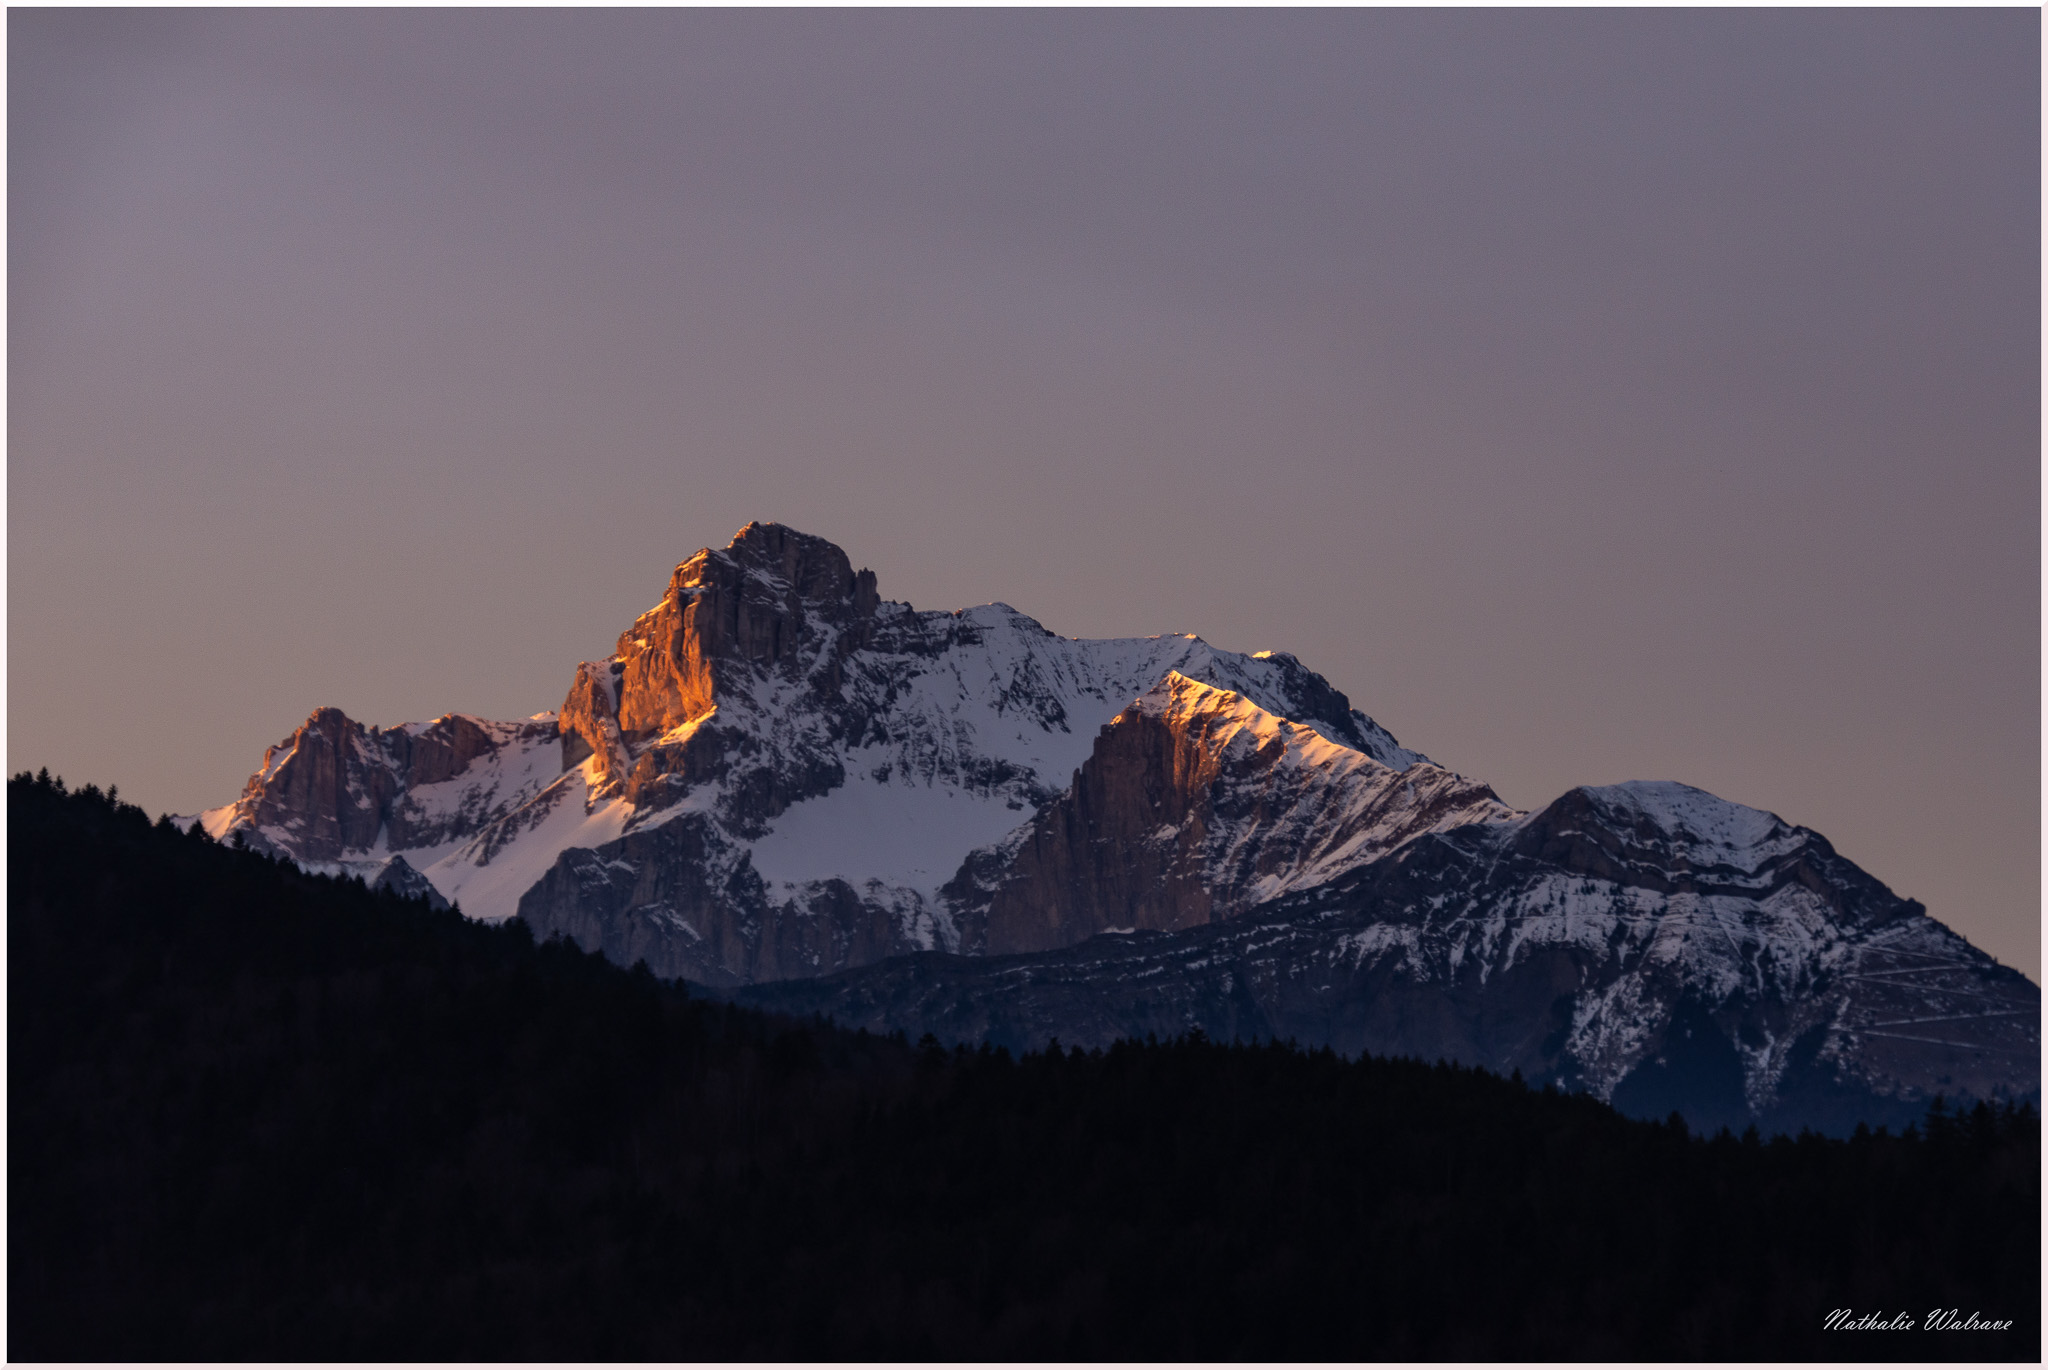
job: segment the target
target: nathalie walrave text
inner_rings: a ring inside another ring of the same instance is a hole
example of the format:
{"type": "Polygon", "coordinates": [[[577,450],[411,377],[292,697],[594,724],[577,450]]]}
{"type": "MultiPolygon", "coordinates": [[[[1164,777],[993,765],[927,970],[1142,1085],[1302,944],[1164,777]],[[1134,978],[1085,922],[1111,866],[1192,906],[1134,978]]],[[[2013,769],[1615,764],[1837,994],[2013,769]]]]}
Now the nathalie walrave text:
{"type": "Polygon", "coordinates": [[[1866,1331],[1911,1331],[1917,1328],[1929,1331],[1955,1330],[1968,1331],[2003,1331],[2011,1329],[2011,1320],[1989,1320],[1974,1312],[1965,1317],[1956,1309],[1930,1311],[1920,1323],[1904,1312],[1887,1317],[1881,1313],[1868,1313],[1858,1316],[1848,1309],[1837,1309],[1830,1313],[1823,1324],[1829,1330],[1866,1331]]]}

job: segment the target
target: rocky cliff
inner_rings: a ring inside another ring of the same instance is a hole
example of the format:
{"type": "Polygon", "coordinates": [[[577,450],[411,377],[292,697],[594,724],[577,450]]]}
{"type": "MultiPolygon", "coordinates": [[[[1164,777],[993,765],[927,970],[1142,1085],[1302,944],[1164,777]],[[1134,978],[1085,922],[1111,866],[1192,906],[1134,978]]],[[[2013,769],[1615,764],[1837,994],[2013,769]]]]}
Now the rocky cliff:
{"type": "Polygon", "coordinates": [[[418,851],[465,836],[515,808],[525,797],[516,785],[506,788],[497,764],[503,754],[553,742],[557,731],[550,715],[515,723],[496,723],[457,714],[388,730],[359,724],[334,707],[317,708],[287,739],[270,748],[237,802],[204,815],[207,827],[221,837],[235,831],[259,850],[286,853],[303,862],[336,862],[377,852],[418,851]],[[451,785],[460,793],[454,803],[443,802],[451,785]]]}
{"type": "Polygon", "coordinates": [[[1374,861],[1428,830],[1511,816],[1489,788],[1419,759],[1398,769],[1261,708],[1244,696],[1173,672],[1107,724],[1068,790],[1045,806],[1021,833],[980,918],[985,933],[966,937],[968,948],[1003,954],[1069,945],[1106,931],[1179,930],[1235,916],[1292,890],[1316,886],[1350,868],[1374,861]]]}

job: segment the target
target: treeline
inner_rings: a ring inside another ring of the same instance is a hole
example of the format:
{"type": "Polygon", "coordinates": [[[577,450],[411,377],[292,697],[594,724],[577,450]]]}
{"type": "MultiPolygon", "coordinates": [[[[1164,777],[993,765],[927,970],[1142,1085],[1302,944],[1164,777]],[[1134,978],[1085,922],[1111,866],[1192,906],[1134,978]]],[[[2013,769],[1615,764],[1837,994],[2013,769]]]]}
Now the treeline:
{"type": "Polygon", "coordinates": [[[494,928],[180,831],[96,790],[23,775],[9,783],[9,1345],[11,1359],[1815,1359],[2039,1359],[2039,1123],[2031,1110],[1939,1111],[1903,1135],[1708,1138],[1621,1117],[1600,1103],[1450,1066],[1184,1039],[1086,1053],[947,1050],[719,1006],[513,925],[494,928]],[[1833,1310],[1922,1318],[1935,1308],[2011,1322],[2009,1331],[1829,1331],[1833,1310]]]}

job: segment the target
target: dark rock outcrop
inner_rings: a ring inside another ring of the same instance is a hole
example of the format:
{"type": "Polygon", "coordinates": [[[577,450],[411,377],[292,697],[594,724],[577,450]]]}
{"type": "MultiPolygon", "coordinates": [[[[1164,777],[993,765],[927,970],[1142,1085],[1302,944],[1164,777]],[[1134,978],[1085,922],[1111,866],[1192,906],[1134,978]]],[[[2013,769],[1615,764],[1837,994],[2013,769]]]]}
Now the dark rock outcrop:
{"type": "Polygon", "coordinates": [[[423,898],[432,909],[444,910],[450,907],[449,901],[418,871],[402,856],[393,856],[366,883],[372,890],[386,890],[406,898],[423,898]]]}
{"type": "Polygon", "coordinates": [[[560,933],[624,966],[644,960],[665,974],[721,986],[812,975],[831,967],[869,963],[916,949],[889,910],[864,899],[844,881],[825,881],[799,899],[776,902],[752,867],[708,815],[696,812],[592,849],[569,850],[519,902],[519,917],[541,938],[560,933]]]}

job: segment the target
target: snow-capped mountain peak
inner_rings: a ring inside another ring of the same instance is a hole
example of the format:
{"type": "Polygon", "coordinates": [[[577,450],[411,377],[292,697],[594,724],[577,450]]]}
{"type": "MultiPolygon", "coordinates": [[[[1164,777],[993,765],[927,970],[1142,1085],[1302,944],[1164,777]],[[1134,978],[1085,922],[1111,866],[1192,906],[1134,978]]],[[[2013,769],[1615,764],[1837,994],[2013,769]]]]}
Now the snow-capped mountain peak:
{"type": "MultiPolygon", "coordinates": [[[[725,987],[827,975],[922,951],[1021,955],[1016,978],[973,979],[983,1006],[1059,1032],[1166,1030],[1201,1024],[1540,1069],[1622,1101],[1707,1071],[1727,1108],[1762,1116],[1794,1081],[1821,1079],[1890,1099],[1946,1080],[2038,1090],[2038,1026],[2025,1023],[2026,986],[1800,827],[1672,781],[1578,788],[1528,815],[1406,747],[1288,652],[1226,652],[1191,634],[1093,641],[1063,637],[1004,603],[933,612],[892,601],[832,543],[773,523],[754,523],[677,565],[660,600],[622,631],[609,658],[576,666],[560,710],[502,723],[460,714],[380,730],[325,707],[267,753],[238,800],[200,816],[209,832],[405,891],[431,890],[484,920],[512,917],[660,973],[725,987]],[[1168,938],[1140,952],[1077,953],[1135,931],[1168,938]],[[1097,1007],[1125,1001],[1174,1007],[1172,1021],[1097,1007]]],[[[850,987],[905,981],[913,998],[957,972],[929,968],[835,981],[850,987]]],[[[964,1022],[899,1005],[894,1024],[964,1022]]]]}
{"type": "MultiPolygon", "coordinates": [[[[620,634],[612,657],[578,666],[559,712],[505,725],[454,714],[433,723],[367,730],[335,710],[320,710],[267,757],[241,801],[205,816],[210,830],[244,829],[250,840],[304,860],[346,864],[403,856],[474,917],[507,918],[567,851],[590,850],[663,823],[701,824],[709,860],[769,910],[810,908],[841,886],[892,931],[876,945],[959,946],[963,898],[945,893],[971,855],[997,849],[1070,784],[1104,725],[1169,676],[1189,686],[1228,692],[1330,752],[1398,770],[1423,761],[1287,652],[1227,653],[1193,635],[1097,640],[1066,639],[1004,603],[933,612],[879,599],[875,577],[826,540],[757,521],[721,549],[703,549],[677,566],[661,599],[620,634]],[[444,758],[421,772],[412,753],[444,758]]],[[[734,965],[692,967],[715,978],[753,978],[744,955],[734,965]]]]}

